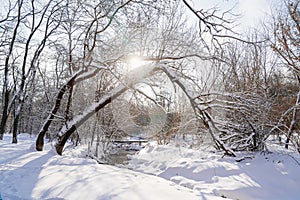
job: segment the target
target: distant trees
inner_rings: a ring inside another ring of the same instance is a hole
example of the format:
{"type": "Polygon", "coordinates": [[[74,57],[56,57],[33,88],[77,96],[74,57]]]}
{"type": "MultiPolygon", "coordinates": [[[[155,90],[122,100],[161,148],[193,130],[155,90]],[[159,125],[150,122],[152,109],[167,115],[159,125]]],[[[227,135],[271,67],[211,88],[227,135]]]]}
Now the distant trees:
{"type": "MultiPolygon", "coordinates": [[[[91,123],[90,132],[87,126],[83,126],[76,131],[79,131],[81,136],[85,135],[86,138],[90,138],[88,140],[89,150],[88,155],[92,156],[99,159],[105,159],[110,152],[112,143],[114,140],[122,138],[126,135],[122,129],[117,124],[113,111],[112,105],[107,105],[100,110],[92,117],[88,120],[93,123],[91,123]],[[81,133],[86,132],[83,134],[81,133]]],[[[110,74],[104,71],[99,73],[97,77],[97,87],[95,93],[95,102],[99,102],[102,97],[114,87],[114,83],[110,74]]],[[[124,121],[127,119],[123,119],[124,121]]]]}
{"type": "MultiPolygon", "coordinates": [[[[297,127],[299,122],[299,115],[300,93],[299,87],[300,83],[300,44],[299,46],[300,38],[300,8],[299,1],[295,0],[285,0],[284,3],[284,9],[279,11],[280,12],[273,17],[273,35],[270,36],[270,41],[272,49],[277,53],[280,58],[286,65],[290,74],[292,75],[292,82],[297,82],[298,92],[296,95],[294,88],[292,93],[290,94],[294,96],[294,105],[293,105],[283,113],[278,123],[274,128],[274,130],[280,131],[285,134],[286,138],[285,146],[287,149],[290,142],[291,141],[300,153],[299,132],[299,127],[297,127]],[[282,119],[289,115],[288,123],[284,122],[282,119]]],[[[291,92],[287,92],[288,95],[291,92]]]]}
{"type": "Polygon", "coordinates": [[[1,40],[4,45],[1,45],[1,50],[4,54],[4,69],[2,91],[2,112],[0,132],[0,138],[2,138],[6,127],[9,116],[12,115],[13,117],[12,121],[13,143],[17,143],[17,133],[20,125],[21,115],[26,99],[28,98],[32,100],[32,94],[28,94],[28,87],[33,86],[35,81],[39,65],[40,56],[44,49],[49,38],[58,27],[60,18],[60,9],[57,5],[61,2],[51,0],[46,2],[20,0],[15,2],[11,1],[7,2],[4,8],[6,17],[1,21],[3,33],[1,36],[1,40]]]}

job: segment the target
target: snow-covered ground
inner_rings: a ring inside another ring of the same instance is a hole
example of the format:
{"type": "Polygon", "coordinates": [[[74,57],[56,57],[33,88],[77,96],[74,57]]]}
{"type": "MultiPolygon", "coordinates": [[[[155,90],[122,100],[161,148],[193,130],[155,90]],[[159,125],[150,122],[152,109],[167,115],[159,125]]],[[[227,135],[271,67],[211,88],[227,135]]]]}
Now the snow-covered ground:
{"type": "Polygon", "coordinates": [[[82,149],[66,150],[63,156],[57,156],[50,143],[46,145],[45,152],[36,152],[34,148],[35,139],[23,134],[19,138],[19,144],[10,144],[11,136],[5,135],[4,141],[0,141],[0,193],[3,200],[44,199],[95,199],[106,200],[115,199],[142,200],[147,199],[151,200],[168,199],[177,200],[208,199],[241,199],[300,199],[300,165],[296,162],[300,162],[300,156],[296,154],[288,154],[284,151],[264,155],[258,154],[249,159],[238,162],[232,158],[221,158],[221,154],[204,151],[199,151],[171,146],[158,146],[154,144],[149,144],[138,154],[132,156],[128,167],[134,170],[105,165],[101,165],[90,159],[83,156],[82,149]]]}
{"type": "Polygon", "coordinates": [[[172,181],[177,184],[191,189],[206,197],[207,194],[219,196],[231,199],[247,200],[251,199],[276,200],[293,200],[300,199],[300,155],[296,153],[286,151],[278,146],[270,147],[273,153],[258,153],[250,155],[245,155],[241,154],[239,158],[235,158],[223,157],[221,153],[204,150],[197,151],[190,149],[171,146],[158,146],[155,144],[148,144],[139,154],[132,156],[129,165],[134,170],[158,176],[172,181]]]}
{"type": "Polygon", "coordinates": [[[19,144],[10,144],[11,136],[5,135],[4,140],[0,142],[0,192],[3,200],[23,200],[36,199],[40,200],[51,199],[66,199],[75,200],[80,199],[93,200],[91,199],[108,200],[112,199],[121,200],[126,200],[181,199],[201,199],[199,193],[159,177],[145,174],[122,168],[106,165],[101,165],[88,158],[79,158],[80,152],[76,151],[66,152],[64,156],[58,156],[48,143],[44,152],[36,152],[34,148],[35,139],[31,138],[27,135],[19,135],[19,144]]]}

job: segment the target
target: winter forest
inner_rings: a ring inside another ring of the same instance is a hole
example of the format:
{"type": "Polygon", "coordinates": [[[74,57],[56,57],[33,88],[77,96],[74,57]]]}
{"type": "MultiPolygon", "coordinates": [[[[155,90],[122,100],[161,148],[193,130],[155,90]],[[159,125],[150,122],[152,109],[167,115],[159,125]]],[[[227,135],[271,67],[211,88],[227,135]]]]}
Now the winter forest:
{"type": "Polygon", "coordinates": [[[2,0],[0,11],[0,158],[0,199],[83,199],[162,199],[296,199],[300,178],[300,12],[300,0],[284,0],[270,3],[271,11],[253,27],[240,28],[243,12],[237,12],[238,0],[213,0],[207,8],[197,0],[53,0],[2,0]],[[148,184],[133,186],[118,192],[108,195],[106,190],[99,192],[95,184],[120,188],[125,173],[130,176],[148,180],[148,184]],[[71,171],[67,189],[63,181],[61,187],[54,187],[59,181],[49,170],[55,166],[60,176],[69,176],[63,171],[70,167],[80,166],[71,171]],[[89,171],[88,165],[98,166],[93,175],[84,181],[80,192],[71,192],[80,182],[78,177],[89,171]],[[226,189],[225,185],[231,181],[229,174],[234,167],[246,171],[232,181],[233,188],[226,189]],[[281,185],[273,185],[265,180],[273,177],[285,183],[285,194],[271,192],[272,188],[280,191],[281,185]],[[214,171],[213,177],[201,174],[201,168],[214,171]],[[125,155],[115,158],[117,163],[111,163],[112,157],[120,152],[125,155]],[[32,170],[34,175],[26,175],[26,167],[29,162],[28,170],[32,170]],[[120,180],[119,184],[110,182],[113,176],[120,180]],[[260,175],[271,169],[275,169],[260,179],[260,175]],[[159,182],[161,189],[150,188],[159,182]],[[141,196],[136,196],[136,188],[140,189],[141,196]],[[152,179],[153,175],[167,183],[152,179]],[[92,187],[94,192],[81,191],[92,187]],[[121,171],[108,175],[112,169],[121,171]],[[9,179],[9,173],[16,174],[13,179],[9,179]],[[222,178],[217,172],[222,169],[222,178]],[[103,180],[92,180],[102,176],[103,180]],[[47,160],[37,161],[46,156],[47,160]],[[45,172],[45,181],[41,176],[45,172]],[[219,6],[228,4],[226,8],[219,6]]]}

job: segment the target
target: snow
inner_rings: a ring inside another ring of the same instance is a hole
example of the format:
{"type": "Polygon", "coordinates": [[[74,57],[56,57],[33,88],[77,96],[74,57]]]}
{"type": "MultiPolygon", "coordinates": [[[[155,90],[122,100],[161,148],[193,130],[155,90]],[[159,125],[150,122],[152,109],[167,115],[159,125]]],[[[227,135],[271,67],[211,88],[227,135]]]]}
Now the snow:
{"type": "Polygon", "coordinates": [[[64,156],[57,156],[50,144],[47,144],[43,152],[38,152],[34,150],[34,138],[31,138],[27,135],[19,135],[19,144],[10,144],[11,136],[5,135],[4,140],[0,142],[0,189],[1,197],[5,200],[54,199],[96,199],[105,200],[116,199],[120,200],[125,199],[137,200],[168,199],[199,199],[199,196],[191,190],[159,177],[149,175],[122,168],[106,165],[97,164],[96,161],[83,157],[79,157],[80,153],[75,152],[66,152],[64,156]]]}
{"type": "Polygon", "coordinates": [[[85,157],[86,150],[81,147],[75,149],[67,148],[62,156],[57,155],[51,143],[46,143],[44,152],[36,152],[34,146],[35,138],[22,133],[18,138],[19,144],[11,144],[11,135],[4,135],[4,140],[0,142],[0,193],[3,200],[56,199],[93,199],[108,200],[112,199],[149,200],[166,199],[179,200],[205,199],[209,200],[216,199],[283,199],[299,199],[300,167],[300,155],[274,146],[269,147],[274,153],[238,154],[240,158],[221,157],[224,154],[207,149],[196,150],[168,145],[160,146],[155,143],[149,143],[137,154],[130,156],[131,160],[128,165],[121,167],[97,164],[94,160],[85,157]]]}
{"type": "Polygon", "coordinates": [[[181,147],[167,146],[158,146],[155,144],[149,144],[136,155],[132,156],[129,166],[134,169],[141,172],[155,175],[172,181],[177,184],[199,192],[202,196],[213,195],[220,196],[232,199],[270,199],[274,200],[278,199],[299,199],[300,167],[300,155],[295,153],[289,152],[282,150],[274,149],[274,153],[257,153],[250,156],[241,154],[242,161],[238,162],[241,159],[227,157],[223,158],[221,153],[213,152],[206,150],[197,151],[181,147]]]}

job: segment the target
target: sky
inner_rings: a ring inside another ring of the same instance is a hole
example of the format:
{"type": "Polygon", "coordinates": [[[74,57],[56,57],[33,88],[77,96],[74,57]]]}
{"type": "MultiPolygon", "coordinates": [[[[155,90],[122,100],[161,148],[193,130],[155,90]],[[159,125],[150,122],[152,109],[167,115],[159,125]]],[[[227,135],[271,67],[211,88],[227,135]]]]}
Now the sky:
{"type": "Polygon", "coordinates": [[[247,24],[244,24],[250,26],[254,26],[257,24],[265,17],[272,14],[272,11],[274,11],[274,6],[276,6],[281,2],[278,0],[239,0],[238,3],[238,10],[240,10],[242,15],[243,15],[243,21],[247,24]]]}
{"type": "Polygon", "coordinates": [[[245,31],[251,27],[256,27],[260,22],[265,17],[271,14],[274,9],[274,6],[278,6],[282,1],[283,0],[195,0],[191,1],[187,1],[192,3],[197,9],[206,9],[211,8],[215,6],[224,11],[234,8],[233,10],[235,14],[240,14],[241,18],[238,22],[239,26],[237,29],[239,31],[245,31]]]}

